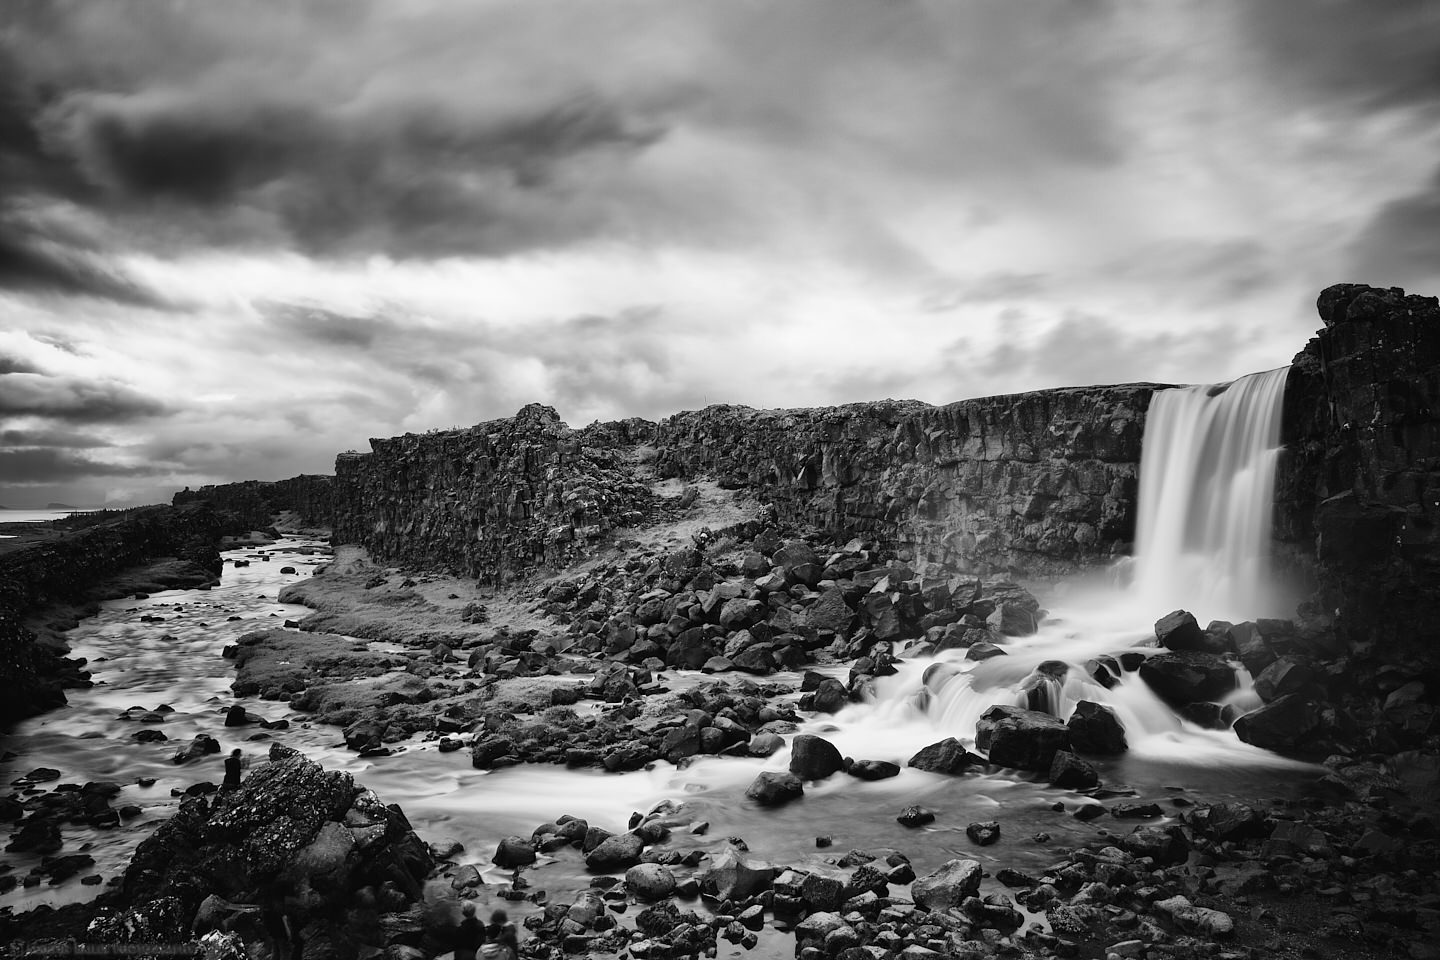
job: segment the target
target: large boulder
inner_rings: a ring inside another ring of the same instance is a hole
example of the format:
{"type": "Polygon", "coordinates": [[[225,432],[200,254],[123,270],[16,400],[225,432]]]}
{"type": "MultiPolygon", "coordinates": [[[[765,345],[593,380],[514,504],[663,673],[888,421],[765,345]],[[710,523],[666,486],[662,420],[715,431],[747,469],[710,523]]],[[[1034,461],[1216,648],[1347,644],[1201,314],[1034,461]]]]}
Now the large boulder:
{"type": "Polygon", "coordinates": [[[804,795],[803,782],[792,773],[777,771],[765,771],[760,773],[746,790],[746,797],[764,806],[777,806],[804,795]]]}
{"type": "Polygon", "coordinates": [[[837,712],[848,703],[849,695],[844,684],[834,678],[827,677],[821,681],[815,690],[812,705],[813,709],[818,712],[833,713],[837,712]]]}
{"type": "Polygon", "coordinates": [[[1125,752],[1128,747],[1124,727],[1112,707],[1089,701],[1079,701],[1067,722],[1071,737],[1071,745],[1074,750],[1084,753],[1111,755],[1125,752]]]}
{"type": "Polygon", "coordinates": [[[833,744],[821,737],[808,734],[801,734],[794,737],[791,743],[791,756],[788,771],[803,781],[823,779],[842,769],[843,759],[839,751],[833,744]]]}
{"type": "Polygon", "coordinates": [[[274,891],[285,890],[285,911],[295,927],[308,929],[307,943],[326,944],[327,956],[342,960],[377,952],[386,945],[378,931],[386,922],[382,909],[402,910],[421,898],[423,881],[435,864],[427,846],[416,836],[398,807],[385,804],[346,773],[326,770],[301,756],[272,751],[272,760],[253,769],[238,788],[212,798],[186,797],[177,813],[140,844],[115,893],[103,935],[145,940],[187,936],[205,898],[270,907],[274,891]],[[394,907],[382,908],[370,898],[369,917],[354,913],[367,898],[364,890],[383,888],[394,907]]]}
{"type": "Polygon", "coordinates": [[[997,765],[1048,773],[1057,752],[1070,747],[1070,732],[1066,724],[1052,715],[1009,705],[994,705],[983,714],[976,725],[976,748],[987,751],[990,762],[997,765]]]}
{"type": "Polygon", "coordinates": [[[1178,610],[1164,616],[1154,624],[1155,636],[1162,646],[1173,651],[1205,651],[1207,646],[1206,636],[1193,615],[1187,611],[1178,610]]]}
{"type": "Polygon", "coordinates": [[[1257,676],[1271,663],[1276,659],[1276,655],[1258,624],[1254,622],[1248,621],[1231,626],[1228,631],[1229,643],[1234,647],[1243,663],[1252,676],[1257,676]]]}
{"type": "Polygon", "coordinates": [[[1088,790],[1099,785],[1099,774],[1093,766],[1071,752],[1062,750],[1056,753],[1048,774],[1051,785],[1061,789],[1088,790]]]}
{"type": "Polygon", "coordinates": [[[1254,680],[1254,690],[1267,703],[1289,694],[1318,693],[1317,676],[1314,670],[1307,664],[1290,657],[1280,657],[1264,669],[1254,680]]]}
{"type": "Polygon", "coordinates": [[[771,558],[771,562],[783,570],[787,579],[792,583],[813,587],[820,581],[824,568],[822,560],[811,546],[803,541],[793,541],[776,550],[771,558]]]}
{"type": "Polygon", "coordinates": [[[808,626],[820,631],[828,631],[848,640],[856,618],[855,613],[846,602],[843,591],[837,588],[833,588],[826,591],[805,610],[805,621],[808,626]]]}
{"type": "Polygon", "coordinates": [[[653,901],[663,900],[673,893],[677,884],[674,876],[668,868],[656,863],[640,863],[628,869],[625,875],[624,884],[626,891],[640,900],[653,901]]]}
{"type": "Polygon", "coordinates": [[[966,899],[977,895],[983,873],[981,864],[972,859],[956,858],[945,862],[934,872],[913,882],[911,890],[912,899],[919,906],[927,910],[941,911],[960,906],[966,899]]]}
{"type": "Polygon", "coordinates": [[[974,766],[984,764],[984,759],[972,753],[956,738],[951,737],[926,746],[909,759],[907,766],[928,772],[950,774],[959,774],[974,766]]]}
{"type": "Polygon", "coordinates": [[[1300,694],[1287,694],[1235,720],[1234,731],[1240,739],[1255,746],[1279,752],[1311,752],[1313,736],[1323,726],[1320,712],[1312,700],[1300,694]]]}
{"type": "Polygon", "coordinates": [[[640,862],[644,847],[644,839],[635,833],[625,833],[609,836],[588,852],[585,857],[586,864],[589,869],[599,872],[612,872],[634,866],[640,862]]]}
{"type": "Polygon", "coordinates": [[[775,870],[772,866],[752,862],[732,847],[713,860],[709,868],[702,873],[699,879],[701,890],[719,900],[740,900],[761,892],[769,887],[775,875],[775,870]]]}
{"type": "Polygon", "coordinates": [[[1219,700],[1236,688],[1238,682],[1233,667],[1222,658],[1213,654],[1198,652],[1170,652],[1149,657],[1141,664],[1138,673],[1160,698],[1177,707],[1194,702],[1219,700]]]}

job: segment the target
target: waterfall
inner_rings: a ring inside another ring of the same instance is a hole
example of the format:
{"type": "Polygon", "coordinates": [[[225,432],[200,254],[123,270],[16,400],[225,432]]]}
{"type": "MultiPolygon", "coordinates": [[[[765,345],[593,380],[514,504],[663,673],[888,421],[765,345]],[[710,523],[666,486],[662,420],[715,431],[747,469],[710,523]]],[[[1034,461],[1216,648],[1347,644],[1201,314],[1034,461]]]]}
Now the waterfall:
{"type": "Polygon", "coordinates": [[[1244,377],[1229,384],[1193,386],[1158,392],[1152,402],[1143,437],[1134,585],[1137,600],[1160,613],[1181,607],[1198,611],[1200,617],[1241,619],[1284,614],[1273,588],[1269,562],[1274,479],[1281,446],[1281,412],[1288,367],[1244,377]]]}
{"type": "MultiPolygon", "coordinates": [[[[1153,622],[1173,609],[1188,609],[1204,624],[1213,619],[1241,620],[1283,614],[1280,593],[1272,586],[1268,562],[1275,474],[1280,451],[1281,408],[1288,367],[1223,383],[1158,391],[1152,402],[1143,439],[1136,555],[1129,563],[1131,585],[1118,591],[1073,595],[1032,636],[1006,639],[1003,655],[975,663],[956,650],[909,661],[897,676],[881,681],[873,710],[882,721],[875,730],[897,730],[919,718],[950,736],[973,737],[976,720],[993,704],[1014,704],[1067,718],[1081,699],[1105,704],[1115,711],[1130,736],[1132,750],[1172,758],[1183,740],[1187,757],[1223,755],[1241,762],[1257,752],[1223,731],[1205,730],[1178,717],[1133,670],[1141,658],[1153,654],[1153,622]]],[[[1254,705],[1248,674],[1227,703],[1242,710],[1254,705]]]]}

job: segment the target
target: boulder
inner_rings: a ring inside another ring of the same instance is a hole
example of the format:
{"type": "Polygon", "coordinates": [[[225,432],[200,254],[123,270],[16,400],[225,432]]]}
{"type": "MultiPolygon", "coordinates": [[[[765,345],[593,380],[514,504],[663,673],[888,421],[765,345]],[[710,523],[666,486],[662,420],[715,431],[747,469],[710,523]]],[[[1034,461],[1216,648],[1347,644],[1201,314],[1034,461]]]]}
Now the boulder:
{"type": "Polygon", "coordinates": [[[1028,606],[1013,603],[1001,602],[986,618],[987,626],[1005,636],[1015,637],[1028,636],[1037,632],[1038,622],[1036,611],[1028,606]]]}
{"type": "Polygon", "coordinates": [[[1195,617],[1187,611],[1176,610],[1157,621],[1154,626],[1155,636],[1162,646],[1173,651],[1205,651],[1207,647],[1205,632],[1201,629],[1195,617]]]}
{"type": "Polygon", "coordinates": [[[719,620],[720,626],[728,631],[741,629],[757,623],[763,618],[766,610],[765,604],[758,601],[737,597],[726,601],[720,611],[719,620]]]}
{"type": "Polygon", "coordinates": [[[702,891],[718,900],[742,900],[768,889],[775,876],[775,869],[767,864],[753,863],[740,852],[731,847],[712,861],[712,865],[700,875],[700,886],[702,891]]]}
{"type": "Polygon", "coordinates": [[[848,639],[855,623],[856,615],[846,602],[843,591],[837,588],[833,588],[826,591],[805,610],[805,623],[816,630],[832,632],[842,638],[848,639]]]}
{"type": "Polygon", "coordinates": [[[761,732],[754,735],[750,740],[747,747],[747,753],[751,756],[764,757],[771,756],[785,745],[782,737],[772,732],[761,732]]]}
{"type": "Polygon", "coordinates": [[[1193,702],[1219,700],[1236,688],[1237,684],[1234,668],[1222,658],[1213,654],[1197,652],[1170,652],[1149,657],[1139,668],[1140,676],[1160,698],[1177,707],[1193,702]]]}
{"type": "Polygon", "coordinates": [[[1078,752],[1106,755],[1124,753],[1128,747],[1124,727],[1112,707],[1089,701],[1079,701],[1067,722],[1071,737],[1071,746],[1078,752]]]}
{"type": "Polygon", "coordinates": [[[854,762],[847,771],[850,775],[862,780],[873,781],[899,776],[900,767],[893,762],[877,760],[860,760],[854,762]]]}
{"type": "Polygon", "coordinates": [[[1063,789],[1086,790],[1098,786],[1099,782],[1098,772],[1093,766],[1071,752],[1062,750],[1056,753],[1048,774],[1048,779],[1052,786],[1063,789]]]}
{"type": "Polygon", "coordinates": [[[584,856],[587,867],[593,871],[608,873],[634,866],[640,862],[644,846],[644,839],[632,832],[608,836],[584,856]]]}
{"type": "Polygon", "coordinates": [[[832,678],[824,678],[815,689],[812,704],[813,709],[818,712],[833,713],[837,712],[845,706],[849,700],[848,692],[843,684],[839,680],[832,678]]]}
{"type": "Polygon", "coordinates": [[[907,766],[928,772],[950,774],[963,773],[972,766],[983,765],[985,761],[969,751],[957,739],[950,737],[923,748],[908,760],[907,766]]]}
{"type": "Polygon", "coordinates": [[[676,883],[674,875],[666,867],[656,863],[641,863],[629,868],[625,874],[624,885],[627,892],[638,899],[652,902],[667,898],[675,891],[676,883]]]}
{"type": "Polygon", "coordinates": [[[1240,739],[1255,746],[1279,752],[1296,752],[1312,746],[1313,736],[1323,726],[1320,712],[1313,701],[1300,694],[1288,694],[1238,718],[1232,728],[1240,739]]]}
{"type": "Polygon", "coordinates": [[[682,669],[700,669],[712,658],[720,655],[718,644],[703,627],[693,627],[683,631],[671,641],[666,649],[665,658],[668,665],[682,669]]]}
{"type": "Polygon", "coordinates": [[[776,806],[803,796],[803,782],[790,772],[765,771],[760,773],[746,790],[746,797],[764,806],[776,806]]]}
{"type": "Polygon", "coordinates": [[[1184,896],[1177,896],[1158,901],[1153,905],[1157,911],[1168,914],[1183,932],[1210,940],[1230,938],[1234,932],[1234,923],[1229,915],[1217,910],[1194,906],[1184,896]]]}
{"type": "Polygon", "coordinates": [[[917,805],[911,805],[903,808],[895,820],[906,827],[918,827],[934,822],[936,818],[935,812],[917,805]]]}
{"type": "Polygon", "coordinates": [[[1001,832],[1000,822],[996,821],[985,821],[981,822],[973,822],[967,825],[966,834],[969,839],[976,844],[982,846],[992,845],[1000,840],[1001,832]]]}
{"type": "Polygon", "coordinates": [[[843,759],[839,751],[833,744],[821,737],[808,734],[799,734],[792,739],[789,772],[804,781],[824,779],[843,768],[843,759]]]}
{"type": "Polygon", "coordinates": [[[535,863],[537,858],[535,845],[531,840],[515,836],[510,836],[502,839],[499,843],[491,862],[502,869],[513,869],[535,863]]]}
{"type": "Polygon", "coordinates": [[[988,751],[989,763],[1020,769],[1048,772],[1057,751],[1070,748],[1070,732],[1067,725],[1052,715],[1009,705],[994,705],[983,714],[976,725],[976,748],[988,751]]]}
{"type": "Polygon", "coordinates": [[[1318,692],[1315,672],[1309,665],[1289,657],[1280,657],[1266,667],[1254,680],[1254,690],[1265,702],[1270,703],[1285,695],[1318,692]]]}
{"type": "Polygon", "coordinates": [[[957,858],[947,861],[932,873],[915,881],[911,889],[911,897],[916,905],[930,911],[943,911],[960,906],[966,899],[977,895],[983,874],[983,867],[976,860],[957,858]]]}
{"type": "Polygon", "coordinates": [[[1248,621],[1231,626],[1228,632],[1229,642],[1237,652],[1243,664],[1252,676],[1257,676],[1271,663],[1276,659],[1276,655],[1269,645],[1258,624],[1248,621]]]}

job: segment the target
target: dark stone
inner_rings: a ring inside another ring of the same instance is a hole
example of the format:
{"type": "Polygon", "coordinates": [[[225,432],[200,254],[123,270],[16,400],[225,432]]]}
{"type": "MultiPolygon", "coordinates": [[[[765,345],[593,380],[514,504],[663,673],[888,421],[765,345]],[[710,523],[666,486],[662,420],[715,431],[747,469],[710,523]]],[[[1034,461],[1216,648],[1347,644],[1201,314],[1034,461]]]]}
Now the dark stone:
{"type": "Polygon", "coordinates": [[[1237,686],[1234,668],[1223,659],[1213,654],[1194,652],[1179,653],[1171,652],[1149,657],[1139,668],[1139,675],[1158,695],[1174,707],[1197,701],[1214,701],[1222,698],[1237,686]]]}
{"type": "Polygon", "coordinates": [[[521,837],[513,836],[501,839],[491,862],[503,869],[511,869],[532,864],[536,862],[537,857],[535,845],[532,841],[521,837]]]}
{"type": "Polygon", "coordinates": [[[1092,765],[1070,752],[1061,750],[1055,754],[1048,776],[1051,785],[1063,789],[1086,790],[1099,785],[1099,774],[1092,765]]]}
{"type": "Polygon", "coordinates": [[[911,805],[902,809],[896,819],[901,825],[912,828],[922,826],[934,822],[937,817],[934,812],[918,805],[911,805]]]}
{"type": "Polygon", "coordinates": [[[889,761],[873,760],[860,760],[854,762],[846,772],[858,779],[869,781],[875,781],[898,776],[900,769],[899,765],[889,761]]]}
{"type": "Polygon", "coordinates": [[[837,748],[827,740],[818,736],[806,734],[798,734],[791,740],[791,757],[789,763],[789,772],[803,781],[824,779],[843,768],[843,759],[837,748]]]}
{"type": "Polygon", "coordinates": [[[976,725],[976,748],[987,751],[990,763],[1020,769],[1048,772],[1057,751],[1071,747],[1070,732],[1067,725],[1052,715],[1008,705],[996,705],[986,710],[976,725]]]}
{"type": "Polygon", "coordinates": [[[976,844],[982,846],[992,845],[1000,840],[1001,830],[999,821],[985,821],[983,822],[973,822],[966,826],[966,834],[969,839],[976,844]]]}
{"type": "Polygon", "coordinates": [[[849,700],[848,692],[843,684],[839,680],[832,678],[824,678],[814,691],[813,708],[816,712],[835,713],[845,706],[849,700]]]}
{"type": "Polygon", "coordinates": [[[1165,648],[1175,651],[1204,651],[1207,647],[1205,634],[1200,627],[1195,617],[1187,611],[1178,610],[1164,616],[1154,624],[1155,636],[1165,648]]]}
{"type": "Polygon", "coordinates": [[[766,771],[759,774],[746,791],[746,797],[764,806],[774,806],[783,804],[804,795],[803,782],[796,776],[788,772],[766,771]]]}
{"type": "Polygon", "coordinates": [[[1111,707],[1090,701],[1080,701],[1066,723],[1070,731],[1071,745],[1074,750],[1084,753],[1111,755],[1125,752],[1128,746],[1123,725],[1111,707]]]}
{"type": "Polygon", "coordinates": [[[1288,694],[1319,694],[1316,672],[1308,665],[1289,657],[1280,657],[1264,669],[1254,680],[1254,687],[1257,694],[1268,703],[1288,694]]]}
{"type": "Polygon", "coordinates": [[[1289,694],[1238,718],[1234,725],[1235,734],[1243,741],[1255,746],[1280,752],[1314,752],[1313,737],[1322,725],[1320,712],[1310,699],[1298,694],[1289,694]]]}
{"type": "Polygon", "coordinates": [[[613,872],[634,866],[640,862],[644,847],[644,840],[634,833],[611,834],[586,852],[585,862],[588,869],[598,872],[613,872]]]}
{"type": "Polygon", "coordinates": [[[924,747],[909,759],[907,766],[931,773],[956,774],[963,773],[972,766],[984,764],[984,760],[969,751],[956,739],[952,737],[924,747]]]}

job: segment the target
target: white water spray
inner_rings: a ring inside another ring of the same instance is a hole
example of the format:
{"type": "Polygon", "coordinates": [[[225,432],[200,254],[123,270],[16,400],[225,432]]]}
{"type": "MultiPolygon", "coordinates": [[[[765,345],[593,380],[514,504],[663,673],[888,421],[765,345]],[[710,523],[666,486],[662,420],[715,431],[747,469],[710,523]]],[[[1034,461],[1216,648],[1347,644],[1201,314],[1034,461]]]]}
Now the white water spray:
{"type": "Polygon", "coordinates": [[[1180,388],[1159,392],[1152,401],[1143,438],[1134,586],[1137,601],[1159,612],[1182,607],[1202,611],[1204,617],[1242,619],[1285,614],[1273,585],[1269,559],[1275,473],[1281,449],[1281,409],[1288,368],[1281,368],[1223,384],[1180,388]]]}

